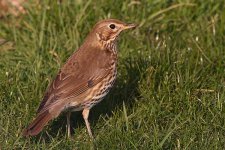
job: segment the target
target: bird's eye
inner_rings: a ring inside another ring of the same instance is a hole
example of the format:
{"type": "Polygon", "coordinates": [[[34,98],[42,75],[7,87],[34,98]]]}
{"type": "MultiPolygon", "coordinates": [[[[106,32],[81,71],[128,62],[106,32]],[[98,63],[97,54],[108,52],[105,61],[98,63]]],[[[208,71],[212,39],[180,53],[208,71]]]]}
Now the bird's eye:
{"type": "Polygon", "coordinates": [[[112,29],[115,29],[116,25],[115,27],[115,24],[110,24],[110,26],[108,26],[112,29]]]}

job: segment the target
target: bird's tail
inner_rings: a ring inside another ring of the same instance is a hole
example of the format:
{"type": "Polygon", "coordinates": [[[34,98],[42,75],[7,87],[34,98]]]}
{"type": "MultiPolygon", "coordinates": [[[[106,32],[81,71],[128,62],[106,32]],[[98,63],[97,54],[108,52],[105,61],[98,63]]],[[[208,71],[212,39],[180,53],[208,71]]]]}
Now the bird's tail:
{"type": "Polygon", "coordinates": [[[33,136],[37,135],[50,120],[54,118],[53,117],[49,112],[50,111],[46,110],[44,111],[39,113],[33,122],[25,129],[23,131],[22,135],[25,136],[33,136]]]}

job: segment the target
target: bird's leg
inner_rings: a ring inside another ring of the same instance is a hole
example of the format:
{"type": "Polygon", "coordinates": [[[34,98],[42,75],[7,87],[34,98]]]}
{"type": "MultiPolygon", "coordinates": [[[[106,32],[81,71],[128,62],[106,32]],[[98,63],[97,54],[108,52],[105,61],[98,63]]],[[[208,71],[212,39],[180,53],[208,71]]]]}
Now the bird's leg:
{"type": "Polygon", "coordinates": [[[70,125],[70,120],[71,112],[69,112],[71,111],[67,112],[67,117],[66,115],[67,119],[67,135],[69,139],[71,134],[70,130],[71,132],[70,125]]]}
{"type": "Polygon", "coordinates": [[[93,139],[93,136],[91,131],[90,126],[88,119],[89,113],[90,110],[88,109],[84,109],[82,113],[83,117],[85,121],[86,126],[90,137],[93,139]]]}

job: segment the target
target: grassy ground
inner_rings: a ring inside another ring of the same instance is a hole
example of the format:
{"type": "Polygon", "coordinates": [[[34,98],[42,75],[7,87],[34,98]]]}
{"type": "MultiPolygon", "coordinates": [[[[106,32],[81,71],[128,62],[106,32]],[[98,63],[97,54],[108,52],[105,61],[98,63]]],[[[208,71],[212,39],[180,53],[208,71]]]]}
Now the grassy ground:
{"type": "Polygon", "coordinates": [[[0,149],[138,149],[225,149],[225,49],[225,1],[176,0],[122,1],[81,1],[65,0],[60,4],[51,0],[38,3],[30,1],[25,7],[27,11],[25,15],[17,17],[8,16],[0,19],[0,38],[7,41],[0,43],[0,149]],[[40,135],[30,138],[22,138],[21,133],[22,129],[33,119],[37,108],[49,83],[56,74],[59,68],[71,54],[82,42],[89,31],[96,22],[105,18],[116,18],[128,22],[140,24],[136,30],[123,33],[119,41],[119,73],[115,88],[110,93],[104,101],[94,108],[91,112],[90,120],[95,139],[92,143],[87,133],[85,125],[80,113],[72,113],[72,126],[74,130],[71,140],[66,138],[66,117],[62,115],[47,126],[40,135]]]}

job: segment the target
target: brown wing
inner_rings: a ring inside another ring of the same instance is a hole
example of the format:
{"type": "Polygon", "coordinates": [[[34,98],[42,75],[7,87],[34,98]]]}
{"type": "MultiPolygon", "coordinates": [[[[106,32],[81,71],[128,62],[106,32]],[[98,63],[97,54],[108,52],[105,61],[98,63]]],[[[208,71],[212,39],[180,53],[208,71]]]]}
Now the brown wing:
{"type": "Polygon", "coordinates": [[[58,74],[49,87],[37,111],[37,113],[38,113],[56,103],[66,99],[72,98],[76,100],[76,96],[77,97],[98,83],[108,75],[110,71],[112,59],[110,56],[112,54],[108,52],[97,48],[91,48],[93,49],[88,48],[90,49],[85,49],[79,50],[73,54],[59,72],[58,74]]]}

